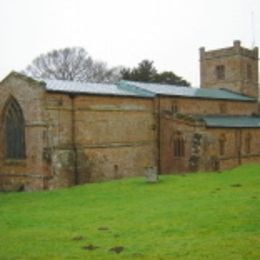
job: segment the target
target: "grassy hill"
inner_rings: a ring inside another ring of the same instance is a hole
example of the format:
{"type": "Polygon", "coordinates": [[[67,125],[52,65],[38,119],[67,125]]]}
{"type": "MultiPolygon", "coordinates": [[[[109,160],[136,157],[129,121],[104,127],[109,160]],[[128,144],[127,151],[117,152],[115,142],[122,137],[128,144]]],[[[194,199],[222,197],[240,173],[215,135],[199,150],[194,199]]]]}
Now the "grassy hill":
{"type": "Polygon", "coordinates": [[[197,174],[192,174],[177,176],[160,176],[160,182],[155,184],[147,184],[143,178],[133,178],[102,183],[85,185],[71,188],[48,192],[14,193],[0,193],[0,259],[129,259],[249,259],[260,259],[260,165],[246,165],[239,168],[221,173],[197,174]]]}

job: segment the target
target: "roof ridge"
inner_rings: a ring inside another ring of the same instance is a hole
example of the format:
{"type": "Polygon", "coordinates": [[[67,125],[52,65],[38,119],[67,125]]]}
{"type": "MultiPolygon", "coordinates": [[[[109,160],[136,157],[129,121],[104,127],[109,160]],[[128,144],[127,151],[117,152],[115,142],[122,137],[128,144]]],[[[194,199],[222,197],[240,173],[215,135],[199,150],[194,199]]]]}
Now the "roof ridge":
{"type": "Polygon", "coordinates": [[[97,85],[104,85],[117,86],[117,84],[115,83],[98,82],[89,82],[91,81],[87,82],[77,81],[72,80],[56,79],[41,79],[45,82],[46,81],[52,82],[50,81],[56,82],[54,81],[59,82],[70,83],[75,84],[79,84],[83,85],[88,84],[92,85],[90,84],[97,85]]]}
{"type": "Polygon", "coordinates": [[[136,81],[126,80],[122,80],[119,82],[123,82],[135,84],[135,83],[138,84],[154,85],[168,86],[173,87],[179,87],[190,88],[197,89],[197,87],[191,86],[186,86],[174,84],[164,83],[156,82],[152,82],[136,81]]]}

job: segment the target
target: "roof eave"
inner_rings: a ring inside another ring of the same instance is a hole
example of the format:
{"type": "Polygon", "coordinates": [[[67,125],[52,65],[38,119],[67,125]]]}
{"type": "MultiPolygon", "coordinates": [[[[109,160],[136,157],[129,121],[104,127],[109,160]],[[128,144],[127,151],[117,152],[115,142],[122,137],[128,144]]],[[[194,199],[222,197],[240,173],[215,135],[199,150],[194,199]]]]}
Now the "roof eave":
{"type": "Polygon", "coordinates": [[[177,98],[194,99],[201,99],[205,100],[207,99],[223,101],[223,100],[225,101],[242,102],[250,102],[255,103],[257,101],[256,99],[254,100],[235,99],[227,98],[221,98],[207,97],[191,96],[183,95],[169,94],[157,93],[156,96],[161,97],[173,97],[177,98]]]}
{"type": "Polygon", "coordinates": [[[97,96],[116,97],[133,98],[146,99],[150,99],[153,97],[144,96],[126,95],[121,94],[117,94],[107,93],[109,94],[103,93],[94,93],[78,92],[74,92],[58,90],[50,90],[46,89],[47,93],[64,94],[64,95],[73,96],[81,96],[79,95],[86,96],[97,96]]]}

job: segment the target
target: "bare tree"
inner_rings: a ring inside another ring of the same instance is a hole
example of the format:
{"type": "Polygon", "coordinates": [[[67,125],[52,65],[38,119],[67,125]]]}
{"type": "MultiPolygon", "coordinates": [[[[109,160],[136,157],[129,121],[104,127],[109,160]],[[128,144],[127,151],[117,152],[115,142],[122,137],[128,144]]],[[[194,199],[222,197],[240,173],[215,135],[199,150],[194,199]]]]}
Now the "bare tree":
{"type": "Polygon", "coordinates": [[[90,77],[89,76],[89,81],[94,82],[107,82],[105,83],[117,82],[122,78],[121,73],[121,67],[108,68],[108,66],[105,62],[99,61],[95,61],[93,64],[90,77]]]}
{"type": "Polygon", "coordinates": [[[54,50],[45,54],[43,54],[34,59],[30,65],[22,72],[29,76],[45,79],[54,79],[75,81],[84,82],[101,82],[114,83],[120,79],[120,74],[119,69],[115,68],[108,68],[107,64],[103,62],[99,61],[94,61],[83,48],[79,47],[75,47],[71,48],[67,48],[58,50],[54,50]]]}

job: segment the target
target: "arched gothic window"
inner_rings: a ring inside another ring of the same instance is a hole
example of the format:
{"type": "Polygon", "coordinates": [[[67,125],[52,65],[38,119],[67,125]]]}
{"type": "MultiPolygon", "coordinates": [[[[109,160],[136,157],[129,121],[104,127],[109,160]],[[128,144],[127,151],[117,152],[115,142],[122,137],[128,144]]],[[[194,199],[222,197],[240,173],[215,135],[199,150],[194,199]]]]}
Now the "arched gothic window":
{"type": "Polygon", "coordinates": [[[185,144],[184,139],[181,133],[176,133],[174,136],[173,140],[173,144],[174,148],[173,146],[174,156],[177,157],[181,157],[185,156],[185,144]]]}
{"type": "Polygon", "coordinates": [[[23,113],[21,108],[17,101],[13,98],[10,98],[7,102],[5,107],[4,124],[5,149],[5,155],[6,159],[24,159],[25,157],[25,123],[23,113]]]}

